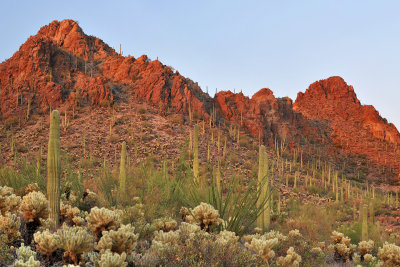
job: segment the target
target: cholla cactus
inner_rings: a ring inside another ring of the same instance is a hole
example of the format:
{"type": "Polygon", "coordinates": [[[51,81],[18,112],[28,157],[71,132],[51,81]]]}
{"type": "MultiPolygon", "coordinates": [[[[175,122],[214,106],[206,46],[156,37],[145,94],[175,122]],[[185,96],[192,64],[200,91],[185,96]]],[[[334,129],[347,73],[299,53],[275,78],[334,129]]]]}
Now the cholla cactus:
{"type": "Polygon", "coordinates": [[[191,224],[184,222],[183,221],[180,225],[178,230],[176,231],[181,235],[186,236],[190,236],[190,237],[197,232],[201,230],[199,226],[197,225],[191,224]]]}
{"type": "Polygon", "coordinates": [[[311,253],[317,256],[323,255],[324,253],[320,247],[313,247],[310,251],[311,253]]]}
{"type": "Polygon", "coordinates": [[[364,262],[367,263],[375,262],[376,261],[376,257],[375,257],[372,255],[368,253],[364,255],[363,258],[364,262]]]}
{"type": "Polygon", "coordinates": [[[13,193],[13,189],[9,187],[5,186],[0,186],[0,214],[5,214],[8,212],[15,212],[18,208],[21,202],[21,198],[13,193]]]}
{"type": "Polygon", "coordinates": [[[95,263],[95,267],[123,267],[127,266],[127,263],[125,262],[126,258],[126,254],[124,253],[121,254],[113,253],[109,251],[105,252],[107,253],[102,254],[100,260],[96,262],[95,263]]]}
{"type": "Polygon", "coordinates": [[[36,249],[40,254],[45,255],[48,260],[51,256],[56,250],[60,245],[60,239],[57,233],[52,233],[48,230],[46,230],[42,232],[36,232],[34,235],[34,239],[36,243],[36,249]]]}
{"type": "Polygon", "coordinates": [[[331,237],[333,245],[332,243],[330,246],[334,251],[336,260],[345,262],[351,259],[354,252],[355,252],[356,246],[351,244],[350,243],[350,238],[345,236],[341,233],[336,231],[333,231],[331,237]]]}
{"type": "Polygon", "coordinates": [[[24,246],[24,243],[22,243],[21,246],[16,251],[17,256],[18,260],[20,260],[25,261],[23,262],[29,261],[30,257],[32,257],[36,258],[36,254],[38,254],[30,249],[32,248],[28,246],[24,246]]]}
{"type": "Polygon", "coordinates": [[[33,256],[31,256],[28,261],[20,260],[16,260],[12,266],[13,267],[40,267],[40,262],[36,260],[35,259],[33,256]]]}
{"type": "Polygon", "coordinates": [[[134,229],[136,229],[129,224],[127,225],[123,225],[116,231],[112,230],[108,231],[104,231],[102,236],[98,243],[96,244],[95,248],[102,254],[106,252],[107,250],[121,254],[122,253],[131,254],[135,248],[137,244],[138,234],[134,234],[134,229]]]}
{"type": "Polygon", "coordinates": [[[25,221],[28,222],[39,222],[41,218],[46,220],[49,214],[49,203],[44,194],[40,192],[32,192],[23,197],[21,204],[19,208],[20,211],[23,215],[25,221]]]}
{"type": "Polygon", "coordinates": [[[288,237],[289,236],[291,238],[298,238],[302,237],[302,236],[298,229],[293,230],[289,231],[288,237]]]}
{"type": "Polygon", "coordinates": [[[268,232],[263,235],[265,239],[270,239],[277,238],[279,242],[286,241],[288,239],[287,236],[284,235],[278,231],[272,230],[268,232]]]}
{"type": "Polygon", "coordinates": [[[68,221],[66,222],[70,225],[76,225],[80,226],[84,223],[84,219],[81,217],[80,216],[81,211],[76,207],[71,207],[73,206],[67,204],[61,203],[60,210],[60,215],[61,221],[68,221]]]}
{"type": "Polygon", "coordinates": [[[20,218],[15,214],[12,214],[8,212],[3,217],[0,213],[0,235],[2,234],[6,237],[7,241],[5,242],[10,243],[12,243],[17,240],[21,239],[21,234],[19,231],[21,224],[20,218]]]}
{"type": "Polygon", "coordinates": [[[201,228],[202,229],[209,230],[209,228],[213,225],[217,225],[223,222],[222,221],[219,217],[219,213],[218,210],[214,209],[214,207],[209,204],[201,202],[200,205],[196,206],[192,211],[193,216],[197,219],[197,223],[201,228]]]}
{"type": "Polygon", "coordinates": [[[216,242],[221,245],[226,246],[227,244],[231,244],[237,242],[239,238],[239,236],[235,236],[237,235],[235,233],[230,231],[224,230],[219,233],[216,238],[216,242]]]}
{"type": "Polygon", "coordinates": [[[302,260],[301,256],[299,255],[295,252],[293,247],[290,247],[287,251],[287,255],[284,257],[279,257],[276,262],[278,266],[289,267],[296,267],[300,265],[300,263],[302,260]]]}
{"type": "Polygon", "coordinates": [[[161,250],[167,247],[173,246],[174,245],[178,242],[179,236],[180,235],[176,232],[172,231],[168,232],[163,232],[161,229],[160,231],[156,231],[154,234],[154,238],[152,242],[152,248],[157,250],[161,250]]]}
{"type": "Polygon", "coordinates": [[[63,225],[63,227],[56,232],[60,238],[60,247],[64,249],[65,251],[63,258],[66,262],[71,263],[77,264],[80,260],[81,256],[84,252],[89,252],[93,248],[94,242],[94,237],[88,232],[86,228],[81,227],[77,226],[70,227],[63,225]]]}
{"type": "Polygon", "coordinates": [[[101,208],[95,207],[91,209],[90,213],[86,218],[88,225],[89,229],[99,238],[101,237],[101,233],[104,231],[115,230],[119,228],[120,224],[120,214],[114,211],[105,208],[101,208]]]}
{"type": "Polygon", "coordinates": [[[32,183],[30,184],[29,184],[23,188],[23,195],[25,195],[35,191],[39,191],[39,187],[37,183],[32,183]]]}
{"type": "Polygon", "coordinates": [[[371,253],[374,247],[374,241],[370,240],[368,241],[363,241],[359,242],[358,249],[361,256],[365,256],[363,255],[367,254],[371,253]]]}
{"type": "Polygon", "coordinates": [[[396,244],[390,244],[386,242],[385,243],[382,248],[378,248],[378,257],[384,262],[384,266],[391,267],[400,266],[400,247],[395,245],[396,244]]]}
{"type": "MultiPolygon", "coordinates": [[[[121,218],[121,221],[126,224],[127,223],[131,223],[136,222],[144,218],[144,208],[143,204],[137,203],[137,204],[125,208],[121,218]]],[[[137,198],[137,197],[133,198],[137,201],[140,201],[135,199],[137,198]]]]}
{"type": "Polygon", "coordinates": [[[267,265],[269,265],[269,261],[275,256],[275,252],[271,249],[278,244],[278,240],[277,238],[269,239],[264,239],[266,238],[262,236],[259,238],[253,238],[250,242],[246,242],[245,244],[246,248],[247,248],[253,251],[261,257],[267,265]]]}
{"type": "Polygon", "coordinates": [[[161,230],[165,232],[167,232],[173,230],[177,227],[177,222],[171,218],[167,218],[156,219],[153,223],[153,227],[154,226],[156,230],[161,230]]]}

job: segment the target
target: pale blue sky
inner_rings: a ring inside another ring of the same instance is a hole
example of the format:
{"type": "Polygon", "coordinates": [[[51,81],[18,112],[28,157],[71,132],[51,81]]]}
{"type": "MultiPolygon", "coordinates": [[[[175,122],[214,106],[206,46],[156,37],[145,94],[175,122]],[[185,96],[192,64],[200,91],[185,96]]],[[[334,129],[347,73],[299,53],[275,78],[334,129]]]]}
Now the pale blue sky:
{"type": "Polygon", "coordinates": [[[217,1],[162,0],[124,1],[91,1],[85,0],[63,1],[19,1],[6,0],[1,2],[0,21],[0,61],[9,58],[28,37],[36,33],[40,27],[55,19],[60,20],[70,18],[78,21],[87,34],[97,36],[113,47],[118,48],[121,42],[125,55],[139,56],[146,53],[151,59],[159,58],[164,64],[172,66],[182,74],[198,82],[204,90],[208,84],[210,94],[220,90],[243,90],[244,94],[251,96],[262,87],[270,87],[278,97],[289,96],[294,100],[298,91],[303,91],[314,81],[336,75],[342,76],[348,83],[353,85],[361,103],[374,105],[381,114],[400,129],[400,82],[400,1],[373,0],[253,1],[217,1]]]}

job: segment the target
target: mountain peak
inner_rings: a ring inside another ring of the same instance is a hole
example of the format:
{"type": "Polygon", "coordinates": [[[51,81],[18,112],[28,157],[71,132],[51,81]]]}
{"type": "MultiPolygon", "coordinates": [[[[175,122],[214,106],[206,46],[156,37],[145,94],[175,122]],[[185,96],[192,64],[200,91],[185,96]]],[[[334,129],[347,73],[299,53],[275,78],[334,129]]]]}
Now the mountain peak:
{"type": "Polygon", "coordinates": [[[360,103],[354,91],[353,86],[347,84],[342,77],[338,76],[333,76],[328,78],[317,81],[311,84],[305,93],[299,92],[297,96],[296,102],[301,102],[303,98],[323,98],[327,99],[345,101],[349,103],[353,103],[359,105],[360,103]]]}

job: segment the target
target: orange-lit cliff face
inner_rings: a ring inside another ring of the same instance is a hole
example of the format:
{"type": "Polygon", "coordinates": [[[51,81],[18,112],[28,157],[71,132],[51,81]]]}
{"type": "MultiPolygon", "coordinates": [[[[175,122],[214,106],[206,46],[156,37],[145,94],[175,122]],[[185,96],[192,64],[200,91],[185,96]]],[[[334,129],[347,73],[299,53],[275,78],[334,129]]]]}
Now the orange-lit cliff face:
{"type": "Polygon", "coordinates": [[[24,114],[28,101],[32,107],[44,111],[51,107],[70,106],[77,102],[94,104],[113,103],[114,97],[123,86],[128,86],[134,95],[156,104],[165,104],[180,112],[187,112],[189,106],[204,117],[208,117],[207,110],[210,98],[202,92],[197,84],[172,71],[170,67],[164,66],[158,61],[150,61],[145,55],[137,59],[130,57],[122,57],[100,39],[85,35],[77,23],[71,20],[64,20],[60,22],[54,21],[46,26],[42,27],[36,35],[29,38],[12,57],[0,65],[0,85],[2,89],[0,111],[5,119],[12,114],[24,114]]]}
{"type": "Polygon", "coordinates": [[[138,58],[121,56],[99,38],[86,35],[75,21],[69,20],[55,21],[41,28],[35,36],[31,36],[11,58],[0,64],[0,114],[3,120],[13,116],[22,117],[26,115],[28,102],[32,113],[47,112],[49,108],[67,109],[77,104],[104,105],[133,98],[153,104],[161,108],[187,114],[190,109],[200,117],[208,120],[210,112],[214,106],[217,111],[217,117],[241,126],[256,138],[260,138],[266,143],[271,143],[275,138],[296,144],[310,144],[323,146],[330,150],[364,154],[379,164],[390,166],[400,171],[398,148],[400,141],[400,136],[394,125],[387,123],[372,106],[364,106],[360,104],[352,87],[347,85],[341,77],[333,77],[313,83],[305,93],[299,93],[294,105],[290,98],[276,98],[271,90],[263,88],[250,98],[240,93],[235,94],[229,91],[218,92],[214,99],[202,91],[198,84],[174,71],[157,60],[151,61],[144,55],[138,58]]]}
{"type": "Polygon", "coordinates": [[[299,93],[293,107],[294,111],[302,113],[306,117],[312,119],[322,119],[328,121],[333,131],[331,135],[333,142],[341,146],[346,151],[359,154],[364,154],[379,164],[383,165],[387,165],[400,170],[400,157],[398,151],[400,143],[400,136],[398,131],[394,125],[388,122],[380,116],[373,106],[361,105],[354,91],[352,86],[347,85],[345,81],[340,77],[332,77],[327,79],[318,81],[310,85],[305,93],[299,93]]]}

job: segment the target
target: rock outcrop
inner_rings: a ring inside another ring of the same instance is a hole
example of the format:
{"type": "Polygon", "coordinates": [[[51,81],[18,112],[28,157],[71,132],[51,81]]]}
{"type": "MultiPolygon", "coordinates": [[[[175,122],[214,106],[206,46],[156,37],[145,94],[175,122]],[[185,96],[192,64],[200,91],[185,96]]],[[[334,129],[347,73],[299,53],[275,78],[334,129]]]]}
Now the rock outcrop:
{"type": "Polygon", "coordinates": [[[305,93],[299,92],[293,107],[294,110],[301,113],[306,117],[312,119],[321,119],[329,122],[332,129],[331,139],[337,147],[341,147],[346,151],[353,153],[366,155],[381,165],[391,166],[393,168],[400,169],[400,158],[397,152],[400,145],[400,136],[395,126],[382,118],[373,106],[361,105],[354,91],[353,87],[348,85],[341,77],[331,77],[329,78],[315,82],[309,86],[305,93]]]}
{"type": "Polygon", "coordinates": [[[114,100],[114,96],[123,87],[127,85],[129,90],[136,97],[156,104],[169,106],[179,112],[188,112],[189,108],[207,119],[211,98],[203,92],[197,84],[175,72],[169,67],[162,64],[157,60],[151,62],[145,55],[137,59],[133,57],[124,57],[120,55],[98,38],[85,35],[77,23],[71,20],[62,21],[54,21],[48,25],[41,28],[35,36],[31,36],[12,57],[0,65],[0,86],[1,90],[0,103],[0,112],[4,118],[25,113],[29,102],[31,108],[36,108],[43,112],[50,108],[59,107],[67,108],[78,103],[88,103],[94,105],[110,105],[114,100]]]}

